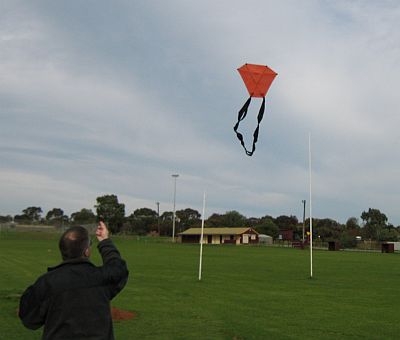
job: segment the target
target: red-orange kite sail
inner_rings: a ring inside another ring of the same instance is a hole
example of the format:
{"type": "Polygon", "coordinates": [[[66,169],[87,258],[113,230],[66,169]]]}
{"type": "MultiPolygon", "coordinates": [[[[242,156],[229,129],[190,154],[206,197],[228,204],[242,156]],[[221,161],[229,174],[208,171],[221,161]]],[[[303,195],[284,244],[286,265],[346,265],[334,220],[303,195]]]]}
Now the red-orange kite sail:
{"type": "Polygon", "coordinates": [[[234,128],[237,136],[248,156],[252,156],[255,150],[255,145],[258,139],[259,127],[265,111],[265,97],[268,90],[277,73],[268,67],[263,65],[245,64],[238,69],[239,72],[245,84],[250,96],[244,105],[240,110],[238,114],[238,120],[234,128]],[[258,123],[253,135],[253,143],[252,150],[248,151],[244,143],[243,135],[237,131],[240,123],[246,116],[252,97],[256,97],[263,98],[261,107],[260,108],[258,116],[258,123]]]}

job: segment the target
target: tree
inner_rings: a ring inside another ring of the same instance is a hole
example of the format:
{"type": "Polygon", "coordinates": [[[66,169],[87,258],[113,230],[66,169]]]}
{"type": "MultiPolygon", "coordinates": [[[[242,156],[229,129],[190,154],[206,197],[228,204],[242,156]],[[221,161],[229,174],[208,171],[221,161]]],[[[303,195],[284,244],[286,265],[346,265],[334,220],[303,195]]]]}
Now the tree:
{"type": "Polygon", "coordinates": [[[377,225],[386,226],[387,218],[385,214],[381,213],[379,209],[374,209],[370,208],[369,207],[368,212],[363,211],[361,215],[361,219],[367,224],[377,225]]]}
{"type": "Polygon", "coordinates": [[[274,222],[272,218],[268,217],[266,218],[262,218],[260,223],[255,226],[255,230],[259,233],[261,234],[265,234],[273,237],[274,239],[278,237],[279,233],[279,229],[274,222]]]}
{"type": "Polygon", "coordinates": [[[200,225],[200,221],[201,215],[198,211],[190,208],[185,208],[187,209],[176,211],[176,216],[179,220],[178,227],[178,231],[182,231],[187,229],[196,225],[200,225]]]}
{"type": "Polygon", "coordinates": [[[356,247],[357,243],[357,241],[354,235],[352,235],[349,231],[345,231],[340,235],[340,239],[339,239],[341,247],[346,248],[352,248],[356,247]]]}
{"type": "Polygon", "coordinates": [[[246,226],[256,227],[258,224],[262,223],[262,219],[260,218],[255,217],[251,217],[246,219],[246,226]]]}
{"type": "Polygon", "coordinates": [[[109,229],[112,233],[117,233],[121,228],[124,222],[125,214],[125,206],[123,203],[119,203],[116,195],[106,195],[97,197],[96,202],[97,200],[97,205],[95,205],[96,211],[98,218],[103,220],[108,225],[109,229]]]}
{"type": "Polygon", "coordinates": [[[63,217],[64,213],[64,211],[62,209],[58,208],[52,208],[46,215],[46,220],[49,221],[56,219],[59,219],[63,217]]]}
{"type": "Polygon", "coordinates": [[[95,223],[96,221],[96,216],[91,209],[82,208],[80,211],[72,213],[71,216],[71,220],[76,224],[88,224],[95,223]]]}
{"type": "Polygon", "coordinates": [[[364,233],[365,237],[370,239],[379,240],[381,231],[386,227],[387,218],[385,214],[380,212],[380,210],[378,209],[369,208],[367,212],[365,211],[361,214],[361,218],[364,222],[364,233]]]}
{"type": "Polygon", "coordinates": [[[8,216],[0,216],[0,223],[7,223],[12,222],[13,218],[11,215],[6,215],[8,216]]]}
{"type": "Polygon", "coordinates": [[[329,218],[324,218],[326,219],[313,219],[313,231],[314,235],[316,235],[320,236],[323,241],[335,240],[339,240],[342,232],[344,228],[340,223],[334,220],[329,218]]]}
{"type": "Polygon", "coordinates": [[[230,227],[232,228],[237,227],[244,227],[246,223],[246,217],[234,210],[230,211],[227,211],[224,215],[216,214],[212,214],[207,220],[207,227],[221,227],[219,228],[230,227]]]}
{"type": "Polygon", "coordinates": [[[133,215],[137,217],[145,217],[156,218],[157,216],[157,212],[149,208],[139,208],[134,211],[133,215]]]}
{"type": "Polygon", "coordinates": [[[347,220],[346,225],[346,229],[349,230],[358,230],[360,227],[358,221],[359,220],[355,217],[351,217],[347,220]]]}
{"type": "Polygon", "coordinates": [[[246,217],[238,212],[236,211],[229,211],[225,213],[223,221],[224,221],[224,226],[229,227],[244,227],[246,222],[246,217]]]}
{"type": "Polygon", "coordinates": [[[28,207],[22,211],[25,216],[27,217],[28,221],[33,223],[38,222],[40,221],[42,210],[40,207],[28,207]]]}
{"type": "Polygon", "coordinates": [[[291,215],[291,216],[290,216],[283,215],[279,216],[275,219],[274,220],[275,225],[280,229],[286,229],[297,230],[298,220],[296,216],[291,215]]]}
{"type": "Polygon", "coordinates": [[[64,215],[64,211],[62,209],[58,208],[54,208],[50,210],[49,210],[46,215],[46,222],[50,224],[51,225],[58,226],[60,227],[69,222],[68,216],[66,215],[64,215]]]}
{"type": "Polygon", "coordinates": [[[125,222],[122,229],[121,230],[125,233],[133,234],[138,235],[145,235],[147,234],[147,230],[143,220],[140,219],[135,217],[133,213],[125,218],[125,222]]]}
{"type": "Polygon", "coordinates": [[[391,241],[395,242],[399,241],[399,236],[400,236],[398,232],[395,228],[383,228],[380,233],[379,236],[379,241],[391,241]]]}
{"type": "Polygon", "coordinates": [[[68,221],[68,216],[64,215],[64,211],[62,209],[58,208],[53,208],[52,210],[48,211],[45,218],[48,223],[52,225],[58,225],[60,226],[64,224],[62,223],[67,223],[68,221]]]}
{"type": "Polygon", "coordinates": [[[132,214],[127,217],[124,225],[123,230],[137,235],[146,235],[152,231],[158,229],[157,222],[158,216],[157,212],[151,209],[147,208],[140,208],[135,210],[132,214]]]}
{"type": "Polygon", "coordinates": [[[235,211],[229,211],[222,215],[216,213],[211,215],[207,220],[207,226],[210,227],[244,227],[246,223],[246,217],[240,214],[239,212],[235,211]]]}
{"type": "Polygon", "coordinates": [[[22,214],[20,215],[15,215],[14,218],[14,222],[20,224],[26,224],[31,223],[31,219],[26,214],[22,214]]]}
{"type": "Polygon", "coordinates": [[[360,236],[361,234],[360,226],[357,218],[355,217],[350,217],[346,222],[346,223],[340,236],[340,244],[345,248],[351,248],[356,246],[357,245],[357,241],[356,236],[360,236]]]}
{"type": "Polygon", "coordinates": [[[164,211],[160,217],[160,235],[169,236],[173,235],[172,234],[172,228],[173,212],[171,211],[166,211],[165,213],[164,211]]]}
{"type": "Polygon", "coordinates": [[[149,208],[141,208],[135,210],[130,219],[132,224],[133,229],[132,231],[137,234],[141,235],[145,235],[153,230],[157,230],[158,228],[157,224],[158,216],[157,212],[149,208]]]}
{"type": "Polygon", "coordinates": [[[222,217],[223,215],[217,213],[213,213],[213,214],[209,216],[206,222],[207,227],[221,227],[222,225],[222,217]]]}
{"type": "Polygon", "coordinates": [[[171,211],[165,211],[165,213],[164,211],[160,217],[161,221],[165,222],[163,221],[170,223],[168,222],[172,222],[173,216],[173,212],[171,211]]]}

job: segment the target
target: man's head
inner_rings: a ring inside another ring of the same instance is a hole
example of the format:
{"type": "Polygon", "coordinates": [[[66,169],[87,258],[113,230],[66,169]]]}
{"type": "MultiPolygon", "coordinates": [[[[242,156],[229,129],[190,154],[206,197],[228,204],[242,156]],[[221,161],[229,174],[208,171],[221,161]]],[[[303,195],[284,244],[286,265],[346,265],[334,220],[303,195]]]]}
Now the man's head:
{"type": "Polygon", "coordinates": [[[59,247],[63,260],[69,260],[79,258],[88,258],[90,255],[90,241],[88,231],[84,228],[80,226],[74,226],[65,231],[61,237],[59,243],[59,247]]]}

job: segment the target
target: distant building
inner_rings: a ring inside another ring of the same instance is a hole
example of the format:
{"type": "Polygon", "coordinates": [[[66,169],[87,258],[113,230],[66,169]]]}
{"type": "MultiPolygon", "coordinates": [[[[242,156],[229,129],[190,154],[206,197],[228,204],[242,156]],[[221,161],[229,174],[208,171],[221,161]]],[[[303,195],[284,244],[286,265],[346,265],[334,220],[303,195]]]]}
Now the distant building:
{"type": "Polygon", "coordinates": [[[393,250],[396,251],[400,251],[400,242],[385,242],[383,243],[389,244],[393,244],[393,250]]]}
{"type": "Polygon", "coordinates": [[[278,238],[279,240],[288,241],[293,241],[294,237],[294,233],[293,230],[289,229],[281,229],[280,231],[279,229],[279,234],[278,238]]]}
{"type": "Polygon", "coordinates": [[[261,244],[272,245],[273,243],[273,237],[268,235],[262,234],[257,235],[259,236],[259,243],[261,244]]]}
{"type": "MultiPolygon", "coordinates": [[[[252,228],[245,228],[204,228],[203,239],[203,244],[254,244],[259,242],[259,234],[252,228]]],[[[183,243],[200,243],[201,232],[201,228],[190,228],[183,232],[178,234],[179,241],[183,243]]]]}

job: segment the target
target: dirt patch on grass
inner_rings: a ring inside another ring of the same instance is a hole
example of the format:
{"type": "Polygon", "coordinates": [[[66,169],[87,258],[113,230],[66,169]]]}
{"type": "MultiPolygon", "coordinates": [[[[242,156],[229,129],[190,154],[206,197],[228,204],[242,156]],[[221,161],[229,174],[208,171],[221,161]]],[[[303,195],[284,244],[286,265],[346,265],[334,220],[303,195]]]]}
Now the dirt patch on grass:
{"type": "Polygon", "coordinates": [[[115,321],[123,321],[132,319],[136,317],[136,313],[129,311],[123,310],[115,307],[111,307],[111,311],[112,319],[115,321]]]}

